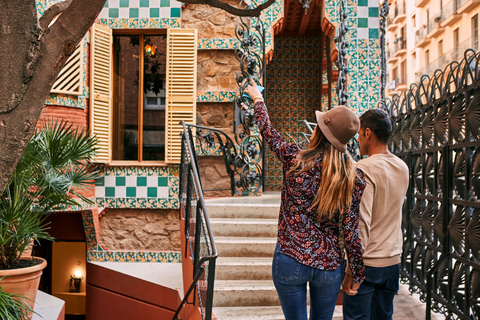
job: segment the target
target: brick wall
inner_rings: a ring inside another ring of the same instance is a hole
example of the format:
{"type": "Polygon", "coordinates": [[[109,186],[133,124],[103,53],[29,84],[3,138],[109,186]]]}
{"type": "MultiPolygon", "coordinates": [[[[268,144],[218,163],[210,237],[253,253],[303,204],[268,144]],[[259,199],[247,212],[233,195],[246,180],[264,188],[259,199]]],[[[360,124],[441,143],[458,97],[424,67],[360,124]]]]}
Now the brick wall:
{"type": "Polygon", "coordinates": [[[68,122],[72,124],[74,128],[83,128],[88,129],[89,119],[88,109],[83,109],[67,107],[57,106],[52,106],[48,105],[43,108],[40,120],[37,124],[37,128],[40,128],[44,125],[45,121],[57,120],[59,121],[63,120],[68,122]]]}

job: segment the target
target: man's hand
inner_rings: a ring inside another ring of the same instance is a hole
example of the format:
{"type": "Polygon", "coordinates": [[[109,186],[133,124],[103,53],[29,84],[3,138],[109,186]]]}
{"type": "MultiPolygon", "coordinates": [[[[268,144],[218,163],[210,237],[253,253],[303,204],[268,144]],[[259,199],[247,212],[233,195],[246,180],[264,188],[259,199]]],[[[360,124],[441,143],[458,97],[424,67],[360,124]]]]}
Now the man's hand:
{"type": "Polygon", "coordinates": [[[357,283],[353,282],[353,276],[348,274],[346,274],[341,286],[341,290],[345,292],[348,295],[352,295],[350,296],[356,295],[360,286],[360,283],[357,283]]]}

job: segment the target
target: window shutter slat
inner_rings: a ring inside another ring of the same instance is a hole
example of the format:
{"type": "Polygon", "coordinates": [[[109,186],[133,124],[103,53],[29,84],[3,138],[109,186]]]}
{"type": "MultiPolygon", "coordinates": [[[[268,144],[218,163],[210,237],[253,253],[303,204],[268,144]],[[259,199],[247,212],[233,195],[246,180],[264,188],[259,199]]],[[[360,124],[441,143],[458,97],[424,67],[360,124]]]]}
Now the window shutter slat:
{"type": "Polygon", "coordinates": [[[181,132],[183,132],[183,127],[179,124],[182,120],[187,123],[196,124],[196,85],[197,63],[197,31],[188,29],[168,29],[167,54],[166,87],[166,153],[165,158],[167,163],[180,163],[181,157],[181,132]]]}
{"type": "Polygon", "coordinates": [[[93,25],[91,35],[91,68],[90,91],[90,105],[91,111],[90,126],[92,133],[96,135],[98,142],[97,147],[99,149],[93,160],[98,163],[108,163],[111,158],[111,93],[112,89],[111,80],[111,59],[112,31],[107,27],[96,24],[93,25]]]}
{"type": "Polygon", "coordinates": [[[81,95],[83,91],[83,83],[82,79],[83,71],[83,54],[84,56],[83,47],[83,41],[81,41],[74,52],[69,58],[58,75],[56,80],[51,90],[51,93],[60,94],[77,95],[81,95]]]}

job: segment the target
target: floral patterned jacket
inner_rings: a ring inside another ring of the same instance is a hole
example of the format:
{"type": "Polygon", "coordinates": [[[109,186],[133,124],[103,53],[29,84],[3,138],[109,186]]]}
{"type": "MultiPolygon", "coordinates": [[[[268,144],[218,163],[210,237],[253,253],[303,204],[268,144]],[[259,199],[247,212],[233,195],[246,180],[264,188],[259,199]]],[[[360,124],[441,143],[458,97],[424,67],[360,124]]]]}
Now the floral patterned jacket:
{"type": "MultiPolygon", "coordinates": [[[[311,204],[319,187],[322,177],[322,166],[323,156],[319,156],[316,160],[316,164],[309,170],[301,174],[287,175],[287,173],[295,163],[300,150],[297,144],[287,143],[274,128],[271,124],[266,105],[261,101],[255,104],[255,118],[261,134],[273,152],[281,162],[283,167],[283,182],[281,192],[281,204],[278,223],[278,242],[283,252],[300,263],[323,270],[334,270],[338,268],[341,262],[341,251],[339,243],[339,215],[333,220],[318,220],[316,214],[316,208],[311,209],[311,204]]],[[[355,182],[355,189],[352,196],[352,206],[344,212],[342,219],[344,242],[348,260],[352,273],[354,282],[361,282],[364,278],[364,266],[362,258],[362,247],[358,229],[360,200],[366,185],[364,174],[361,170],[357,169],[358,177],[355,182]]]]}

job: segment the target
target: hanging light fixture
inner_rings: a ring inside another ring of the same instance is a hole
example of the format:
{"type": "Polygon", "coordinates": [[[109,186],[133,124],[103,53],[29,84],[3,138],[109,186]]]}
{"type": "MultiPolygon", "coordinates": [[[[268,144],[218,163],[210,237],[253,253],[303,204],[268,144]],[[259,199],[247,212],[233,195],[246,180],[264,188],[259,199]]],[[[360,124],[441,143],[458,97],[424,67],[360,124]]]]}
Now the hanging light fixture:
{"type": "Polygon", "coordinates": [[[312,0],[299,0],[300,4],[302,4],[302,8],[303,7],[305,11],[305,15],[306,15],[309,8],[310,8],[310,7],[309,3],[310,4],[312,0]]]}
{"type": "Polygon", "coordinates": [[[149,56],[155,56],[156,51],[157,47],[155,45],[147,44],[146,44],[144,48],[145,48],[145,54],[149,56]]]}

